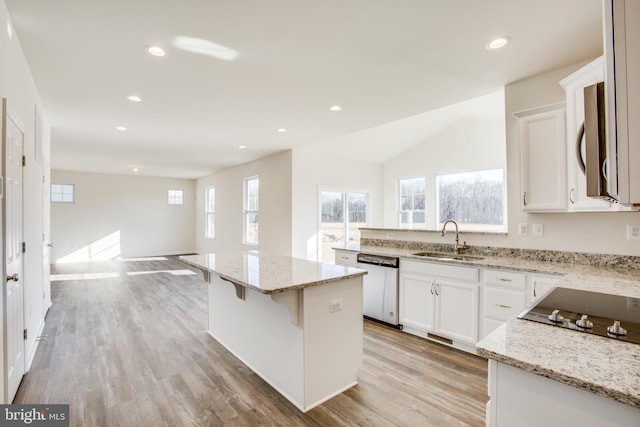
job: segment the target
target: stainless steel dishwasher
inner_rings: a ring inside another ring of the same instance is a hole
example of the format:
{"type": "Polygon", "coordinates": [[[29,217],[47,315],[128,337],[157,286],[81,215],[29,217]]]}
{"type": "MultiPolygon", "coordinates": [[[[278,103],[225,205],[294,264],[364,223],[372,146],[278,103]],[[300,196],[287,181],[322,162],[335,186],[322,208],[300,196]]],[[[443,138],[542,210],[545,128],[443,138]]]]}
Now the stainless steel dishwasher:
{"type": "Polygon", "coordinates": [[[369,272],[363,278],[363,312],[366,317],[392,326],[401,329],[403,327],[399,325],[398,302],[398,292],[399,258],[395,257],[374,255],[363,253],[359,253],[357,257],[357,267],[369,272]]]}

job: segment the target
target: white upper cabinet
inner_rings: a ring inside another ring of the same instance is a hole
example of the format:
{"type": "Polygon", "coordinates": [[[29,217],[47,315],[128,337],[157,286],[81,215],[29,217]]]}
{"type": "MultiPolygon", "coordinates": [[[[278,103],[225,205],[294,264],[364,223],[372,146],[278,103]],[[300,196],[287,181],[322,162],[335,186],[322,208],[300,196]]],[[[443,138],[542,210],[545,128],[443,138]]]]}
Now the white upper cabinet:
{"type": "Polygon", "coordinates": [[[515,113],[513,114],[519,120],[520,136],[521,164],[521,210],[532,212],[557,211],[567,211],[567,192],[565,128],[565,103],[563,102],[515,113]]]}
{"type": "Polygon", "coordinates": [[[586,179],[584,168],[585,151],[583,130],[584,116],[584,87],[604,81],[604,58],[600,57],[559,82],[566,94],[566,130],[568,211],[604,211],[619,210],[619,205],[610,203],[599,199],[587,197],[586,192],[586,179]]]}

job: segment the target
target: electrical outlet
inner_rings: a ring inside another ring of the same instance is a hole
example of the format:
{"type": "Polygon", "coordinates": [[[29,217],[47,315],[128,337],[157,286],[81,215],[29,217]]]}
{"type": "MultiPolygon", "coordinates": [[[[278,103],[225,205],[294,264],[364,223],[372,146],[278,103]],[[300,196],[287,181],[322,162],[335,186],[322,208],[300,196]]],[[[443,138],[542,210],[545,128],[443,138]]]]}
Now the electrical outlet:
{"type": "Polygon", "coordinates": [[[633,225],[627,224],[626,229],[626,236],[627,240],[640,240],[640,225],[633,225]]]}
{"type": "Polygon", "coordinates": [[[544,235],[544,228],[543,224],[532,224],[532,236],[535,236],[540,237],[544,235]]]}
{"type": "Polygon", "coordinates": [[[394,233],[387,233],[386,236],[386,238],[390,239],[394,239],[395,237],[394,233]]]}
{"type": "Polygon", "coordinates": [[[528,224],[526,223],[519,223],[518,226],[518,234],[521,235],[527,235],[528,233],[528,224]]]}
{"type": "Polygon", "coordinates": [[[334,313],[337,312],[342,311],[343,307],[343,300],[342,298],[338,298],[330,301],[330,313],[334,313]]]}

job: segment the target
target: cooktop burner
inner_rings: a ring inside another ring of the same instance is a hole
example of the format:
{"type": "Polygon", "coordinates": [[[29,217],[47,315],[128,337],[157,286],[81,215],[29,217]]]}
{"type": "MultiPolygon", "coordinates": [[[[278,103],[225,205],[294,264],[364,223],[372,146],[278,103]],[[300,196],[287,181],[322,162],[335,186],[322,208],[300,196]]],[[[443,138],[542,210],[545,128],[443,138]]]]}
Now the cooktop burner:
{"type": "Polygon", "coordinates": [[[544,297],[534,306],[519,314],[518,318],[524,319],[559,327],[633,343],[640,344],[640,298],[628,297],[574,289],[556,287],[544,297]]]}

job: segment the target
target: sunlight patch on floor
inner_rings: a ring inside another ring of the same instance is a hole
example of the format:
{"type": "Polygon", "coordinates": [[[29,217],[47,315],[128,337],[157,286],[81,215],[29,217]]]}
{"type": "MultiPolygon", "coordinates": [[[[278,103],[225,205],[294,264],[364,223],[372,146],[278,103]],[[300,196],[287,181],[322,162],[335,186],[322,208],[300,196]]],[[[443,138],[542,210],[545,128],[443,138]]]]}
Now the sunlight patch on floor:
{"type": "Polygon", "coordinates": [[[116,278],[120,277],[120,273],[116,272],[111,272],[107,273],[89,273],[67,274],[51,274],[51,282],[63,281],[84,280],[90,280],[109,279],[116,278]]]}
{"type": "Polygon", "coordinates": [[[127,272],[126,274],[129,276],[134,276],[151,274],[166,273],[171,274],[177,276],[190,275],[194,275],[198,274],[198,273],[188,270],[184,269],[186,270],[167,270],[149,271],[145,271],[127,272]]]}

